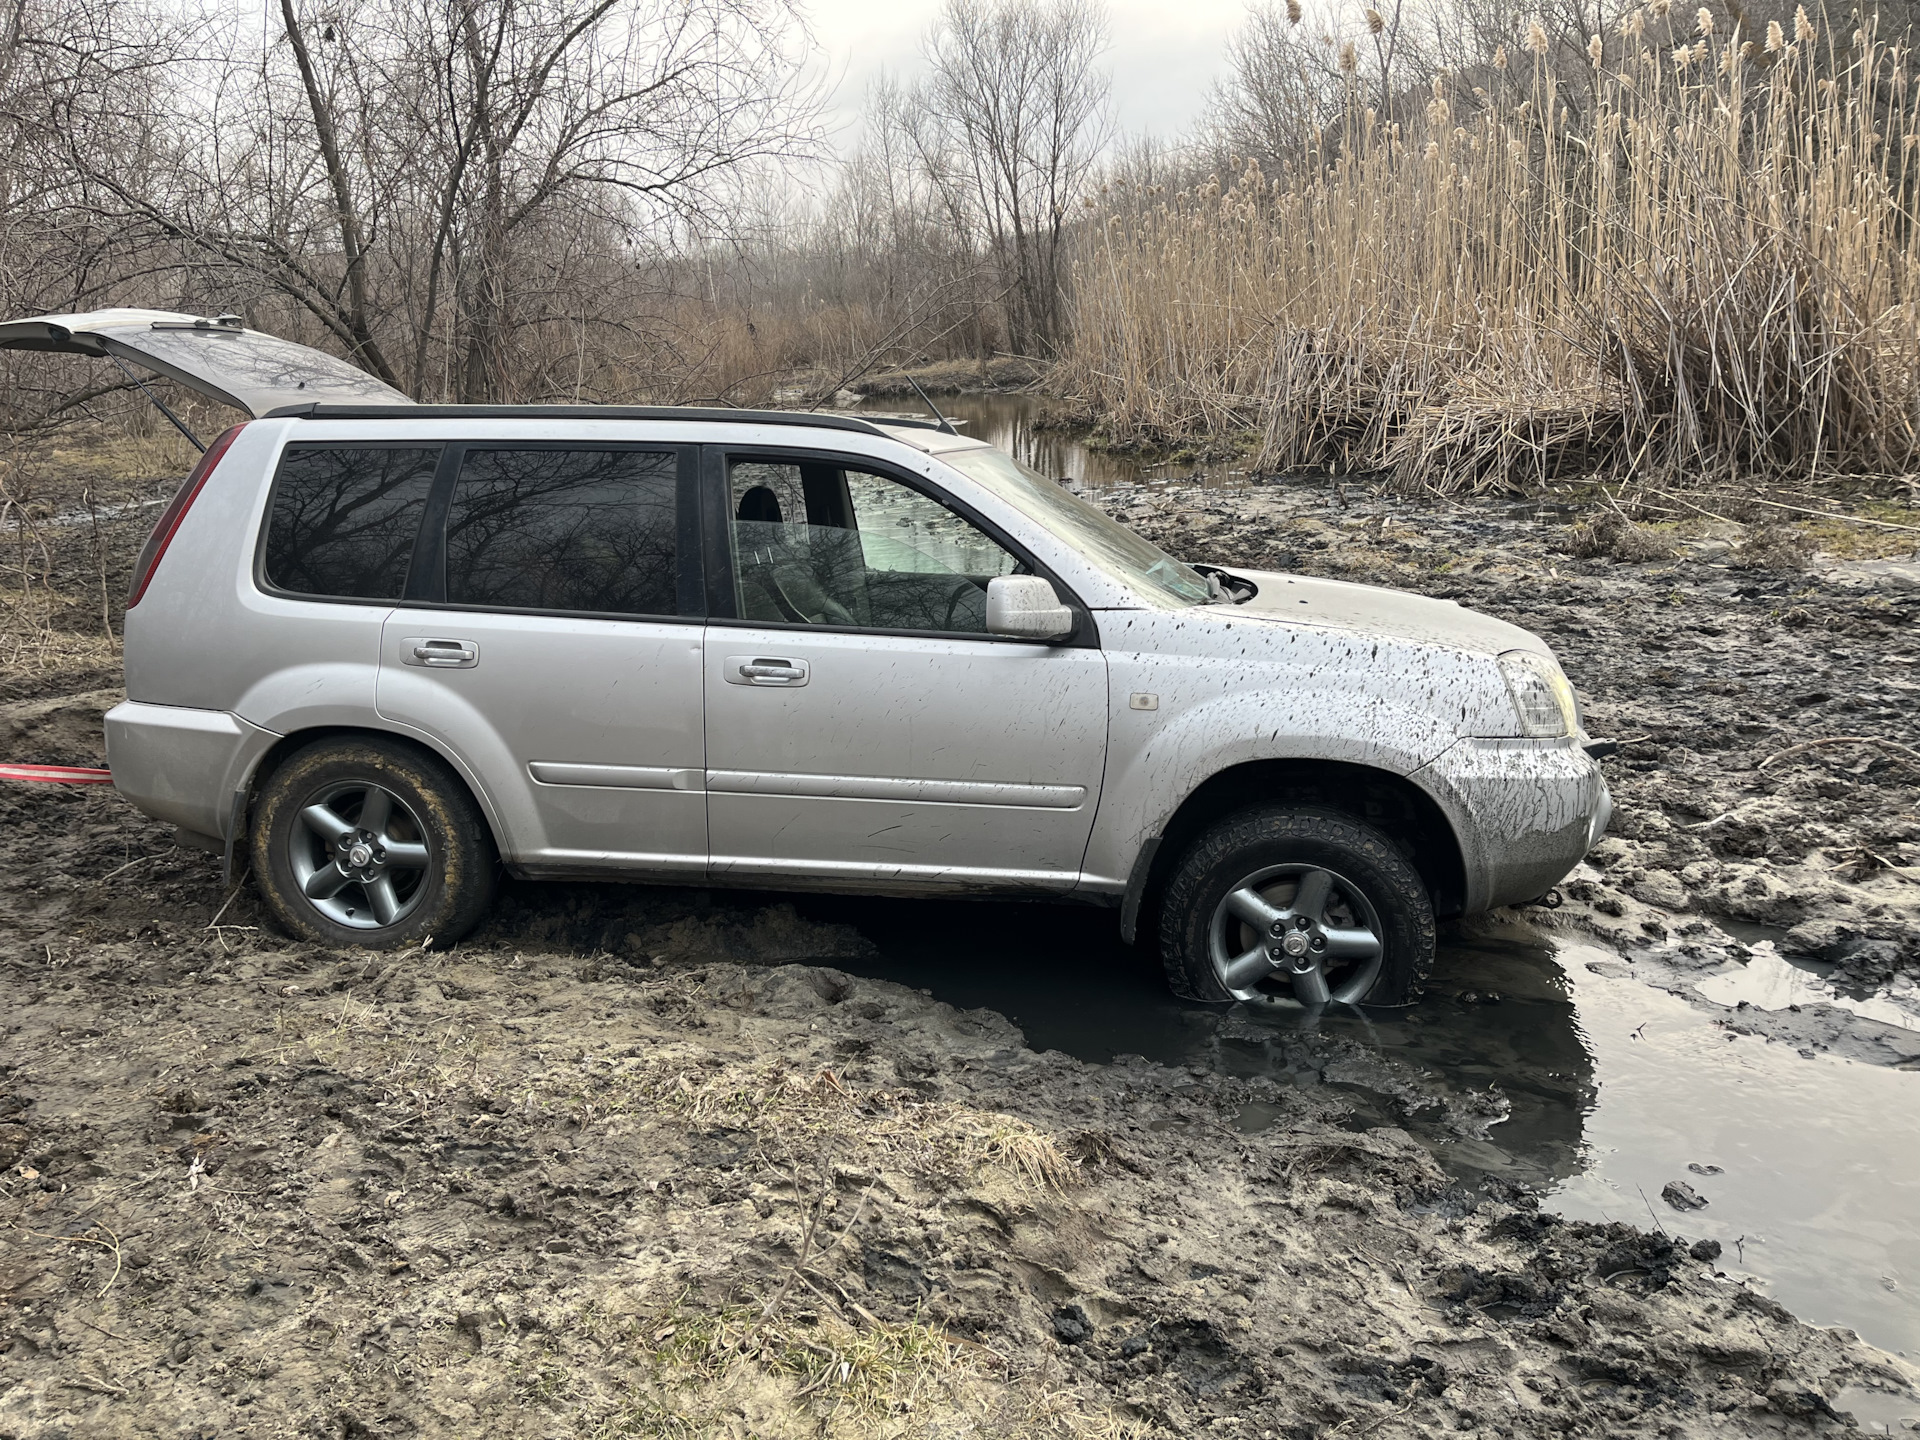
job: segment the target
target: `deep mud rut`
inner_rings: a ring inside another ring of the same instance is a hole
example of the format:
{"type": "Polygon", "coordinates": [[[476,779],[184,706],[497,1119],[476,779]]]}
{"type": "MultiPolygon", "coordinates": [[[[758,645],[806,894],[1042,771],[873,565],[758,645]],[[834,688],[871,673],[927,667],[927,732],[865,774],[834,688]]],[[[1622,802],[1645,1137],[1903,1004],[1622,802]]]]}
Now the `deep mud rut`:
{"type": "MultiPolygon", "coordinates": [[[[1833,1404],[1848,1387],[1911,1384],[1907,1368],[1840,1331],[1811,1329],[1664,1233],[1556,1221],[1520,1194],[1451,1188],[1426,1147],[1335,1093],[1132,1061],[1102,1067],[1028,1050],[1007,1020],[849,973],[866,954],[861,935],[760,897],[615,887],[511,887],[487,928],[450,952],[377,955],[292,943],[268,930],[248,892],[222,889],[216,858],[182,850],[109,792],[7,787],[0,807],[0,1436],[754,1435],[1738,1436],[1842,1432],[1833,1404]],[[1257,1103],[1275,1123],[1243,1134],[1234,1118],[1257,1103]]],[[[1753,769],[1825,721],[1805,695],[1824,685],[1839,733],[1907,737],[1893,659],[1913,657],[1914,593],[1691,568],[1672,575],[1554,554],[1552,534],[1476,509],[1387,518],[1304,491],[1155,498],[1130,517],[1186,554],[1442,589],[1547,633],[1589,699],[1594,732],[1636,741],[1614,768],[1622,821],[1557,917],[1614,938],[1654,980],[1684,975],[1687,944],[1723,960],[1731,940],[1709,916],[1834,931],[1835,958],[1864,977],[1914,971],[1914,913],[1891,865],[1914,864],[1916,774],[1892,751],[1833,748],[1753,769]],[[1835,871],[1858,849],[1884,868],[1835,871]]],[[[0,723],[12,759],[94,762],[112,674],[84,659],[10,672],[0,723]]]]}

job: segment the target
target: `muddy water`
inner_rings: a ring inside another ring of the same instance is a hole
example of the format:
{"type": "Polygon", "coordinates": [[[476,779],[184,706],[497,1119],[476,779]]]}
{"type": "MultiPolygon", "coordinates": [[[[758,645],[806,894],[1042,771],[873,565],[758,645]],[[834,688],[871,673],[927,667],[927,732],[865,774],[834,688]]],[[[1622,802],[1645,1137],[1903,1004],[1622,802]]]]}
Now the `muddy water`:
{"type": "MultiPolygon", "coordinates": [[[[1128,1054],[1288,1085],[1339,1085],[1377,1122],[1403,1125],[1433,1143],[1449,1171],[1469,1185],[1494,1178],[1524,1187],[1568,1217],[1622,1220],[1723,1243],[1722,1269],[1753,1280],[1813,1324],[1846,1325],[1885,1349],[1920,1356],[1920,1075],[1817,1057],[1727,1031],[1713,1015],[1638,981],[1593,973],[1590,963],[1617,969],[1618,955],[1519,928],[1447,944],[1429,997],[1410,1011],[1305,1015],[1297,1009],[1222,1012],[1173,1000],[1152,957],[1117,943],[1109,916],[1058,907],[825,900],[806,902],[812,913],[853,924],[878,946],[882,958],[853,968],[922,989],[959,1008],[990,1007],[1019,1023],[1031,1045],[1103,1064],[1128,1054]],[[1710,1203],[1682,1214],[1660,1198],[1671,1181],[1687,1182],[1710,1203]]],[[[1268,1119],[1257,1101],[1240,1114],[1249,1130],[1268,1119]]]]}
{"type": "Polygon", "coordinates": [[[1586,1168],[1548,1191],[1552,1206],[1574,1217],[1644,1220],[1650,1206],[1666,1228],[1722,1242],[1724,1269],[1763,1276],[1775,1297],[1814,1323],[1846,1324],[1885,1348],[1920,1355],[1920,1075],[1826,1059],[1730,1032],[1678,998],[1631,979],[1589,974],[1585,961],[1607,959],[1606,953],[1573,946],[1556,957],[1570,980],[1581,1036],[1597,1077],[1596,1100],[1584,1117],[1586,1168]],[[1663,1185],[1683,1179],[1711,1203],[1704,1209],[1678,1217],[1658,1197],[1663,1185]]]}
{"type": "MultiPolygon", "coordinates": [[[[1143,463],[1136,457],[1110,454],[1088,448],[1076,433],[1035,428],[1042,402],[1036,397],[1016,393],[936,396],[933,403],[965,434],[983,439],[1051,478],[1068,478],[1092,489],[1188,478],[1201,468],[1185,462],[1143,463]]],[[[909,415],[929,419],[927,410],[910,398],[865,399],[852,413],[909,415]]],[[[1240,477],[1221,470],[1219,478],[1231,481],[1240,477]]]]}

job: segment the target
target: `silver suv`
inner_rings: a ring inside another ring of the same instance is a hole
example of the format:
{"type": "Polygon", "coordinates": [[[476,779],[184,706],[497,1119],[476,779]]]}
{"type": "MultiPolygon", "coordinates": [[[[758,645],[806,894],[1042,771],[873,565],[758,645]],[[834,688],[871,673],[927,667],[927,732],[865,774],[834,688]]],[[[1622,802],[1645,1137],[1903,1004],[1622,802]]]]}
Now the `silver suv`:
{"type": "Polygon", "coordinates": [[[1542,897],[1599,838],[1611,807],[1570,686],[1545,643],[1526,631],[1451,604],[1371,587],[1178,562],[1052,481],[941,423],[800,413],[601,407],[419,406],[345,363],[222,319],[117,310],[0,325],[0,344],[134,360],[254,416],[217,437],[160,518],[136,569],[124,624],[127,696],[105,721],[114,783],[138,808],[250,863],[270,912],[294,935],[377,947],[455,940],[485,916],[497,874],[925,894],[1057,896],[1116,906],[1124,935],[1152,924],[1174,990],[1195,1000],[1412,1001],[1432,964],[1436,919],[1542,897]]]}

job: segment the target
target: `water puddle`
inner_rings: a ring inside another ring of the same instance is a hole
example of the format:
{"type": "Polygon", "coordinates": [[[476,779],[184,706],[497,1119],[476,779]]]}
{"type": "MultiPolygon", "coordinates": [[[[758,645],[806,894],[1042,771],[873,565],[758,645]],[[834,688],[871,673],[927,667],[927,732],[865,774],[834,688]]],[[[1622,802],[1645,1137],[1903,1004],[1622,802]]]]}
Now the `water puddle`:
{"type": "MultiPolygon", "coordinates": [[[[1616,970],[1619,956],[1595,947],[1558,943],[1524,927],[1446,945],[1428,998],[1411,1010],[1382,1012],[1218,1011],[1173,1000],[1152,957],[1118,944],[1109,915],[1050,906],[821,899],[802,902],[808,914],[856,925],[882,952],[861,971],[927,991],[959,1008],[990,1007],[1014,1019],[1035,1049],[1058,1049],[1098,1064],[1126,1054],[1296,1086],[1332,1085],[1433,1143],[1449,1172],[1470,1185],[1490,1177],[1532,1189],[1548,1207],[1573,1218],[1626,1221],[1723,1244],[1722,1270],[1752,1279],[1810,1323],[1848,1326],[1885,1349],[1920,1357],[1920,1074],[1797,1054],[1795,1048],[1729,1032],[1713,1015],[1639,981],[1590,971],[1589,963],[1616,970]],[[1707,1199],[1706,1207],[1681,1213],[1661,1196],[1677,1180],[1707,1199]]],[[[1744,973],[1723,978],[1745,986],[1734,999],[1834,1003],[1833,992],[1762,945],[1744,973]]],[[[1271,1122],[1271,1108],[1252,1103],[1239,1116],[1247,1130],[1271,1122]]]]}
{"type": "Polygon", "coordinates": [[[1773,1296],[1813,1324],[1843,1324],[1889,1350],[1920,1356],[1920,1075],[1821,1057],[1805,1058],[1787,1046],[1734,1035],[1680,999],[1635,981],[1586,973],[1583,960],[1607,954],[1572,946],[1557,957],[1570,981],[1580,1034],[1596,1075],[1595,1102],[1582,1118],[1584,1167],[1547,1190],[1545,1201],[1570,1217],[1650,1223],[1723,1243],[1722,1268],[1762,1278],[1773,1296]],[[1679,1179],[1710,1201],[1706,1208],[1679,1216],[1660,1199],[1661,1188],[1679,1179]]]}
{"type": "Polygon", "coordinates": [[[1905,979],[1885,993],[1862,996],[1848,994],[1828,979],[1833,967],[1783,958],[1770,942],[1753,945],[1751,957],[1744,965],[1697,982],[1694,988],[1708,999],[1731,1007],[1744,1003],[1769,1012],[1816,1004],[1830,1005],[1896,1027],[1920,1032],[1920,987],[1905,979]]]}

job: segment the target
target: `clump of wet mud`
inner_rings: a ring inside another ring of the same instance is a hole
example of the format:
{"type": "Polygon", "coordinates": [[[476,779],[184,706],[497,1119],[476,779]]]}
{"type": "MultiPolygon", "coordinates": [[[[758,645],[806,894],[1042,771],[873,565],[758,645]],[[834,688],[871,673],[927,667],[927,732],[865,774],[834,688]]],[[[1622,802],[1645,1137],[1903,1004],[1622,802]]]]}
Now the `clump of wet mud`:
{"type": "Polygon", "coordinates": [[[1298,1089],[1128,1060],[1104,1068],[1028,1050],[1009,1022],[819,962],[861,954],[858,935],[748,898],[588,886],[513,890],[485,933],[447,952],[382,955],[289,942],[266,928],[247,891],[223,892],[214,858],[180,850],[109,792],[9,791],[0,855],[14,881],[0,896],[0,972],[9,1001],[0,1049],[0,1436],[174,1434],[184,1415],[203,1433],[275,1435],[1116,1435],[1231,1430],[1308,1437],[1400,1427],[1515,1436],[1815,1433],[1838,1428],[1830,1403],[1848,1385],[1907,1383],[1893,1362],[1841,1333],[1808,1328],[1662,1235],[1554,1221],[1523,1198],[1452,1190],[1426,1148],[1329,1087],[1298,1089]],[[1273,1118],[1257,1135],[1234,1123],[1251,1099],[1273,1118]]]}
{"type": "Polygon", "coordinates": [[[1817,557],[1807,532],[1775,522],[1741,527],[1643,527],[1608,509],[1583,518],[1562,507],[1419,501],[1316,480],[1227,490],[1177,485],[1100,496],[1118,516],[1182,557],[1387,585],[1453,600],[1535,630],[1552,644],[1585,701],[1588,730],[1623,745],[1605,766],[1618,808],[1611,830],[1564,893],[1562,916],[1627,949],[1694,950],[1712,964],[1729,953],[1716,921],[1769,927],[1783,952],[1832,965],[1840,983],[1868,990],[1920,974],[1920,743],[1912,720],[1920,693],[1920,562],[1817,557]]]}

